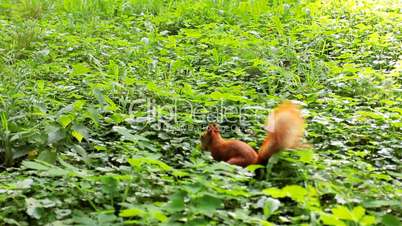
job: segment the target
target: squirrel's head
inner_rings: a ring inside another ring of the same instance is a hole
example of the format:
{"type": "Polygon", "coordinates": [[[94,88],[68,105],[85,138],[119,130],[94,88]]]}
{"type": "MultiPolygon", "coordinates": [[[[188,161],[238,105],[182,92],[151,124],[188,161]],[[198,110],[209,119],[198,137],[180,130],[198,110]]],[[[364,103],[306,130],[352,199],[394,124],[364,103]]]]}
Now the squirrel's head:
{"type": "Polygon", "coordinates": [[[201,139],[201,148],[204,150],[208,150],[209,145],[210,146],[212,139],[212,138],[215,134],[219,134],[219,126],[215,123],[209,123],[209,124],[206,130],[201,136],[200,141],[201,139]]]}

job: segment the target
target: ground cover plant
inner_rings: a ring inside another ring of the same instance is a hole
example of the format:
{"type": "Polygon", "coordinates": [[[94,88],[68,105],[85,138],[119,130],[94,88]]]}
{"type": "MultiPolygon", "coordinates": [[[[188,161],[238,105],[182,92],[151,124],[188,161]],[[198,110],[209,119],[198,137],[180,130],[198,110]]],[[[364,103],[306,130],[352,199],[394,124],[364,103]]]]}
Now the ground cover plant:
{"type": "Polygon", "coordinates": [[[400,225],[402,209],[401,164],[402,136],[401,43],[402,5],[398,1],[362,0],[358,1],[278,0],[215,1],[165,0],[1,0],[0,5],[0,225],[393,225],[400,225]],[[307,141],[312,145],[312,149],[282,153],[271,159],[267,166],[254,166],[244,169],[212,160],[209,154],[200,150],[199,135],[210,120],[220,123],[224,136],[243,140],[257,149],[264,137],[263,124],[266,116],[282,99],[293,99],[302,104],[307,123],[307,141]]]}

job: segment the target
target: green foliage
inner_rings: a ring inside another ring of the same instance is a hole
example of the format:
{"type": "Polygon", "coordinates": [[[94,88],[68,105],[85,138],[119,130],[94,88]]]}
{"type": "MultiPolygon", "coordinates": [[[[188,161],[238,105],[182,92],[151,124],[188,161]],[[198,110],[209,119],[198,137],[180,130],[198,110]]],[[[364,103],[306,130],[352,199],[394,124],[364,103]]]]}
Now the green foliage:
{"type": "Polygon", "coordinates": [[[396,1],[362,0],[323,1],[265,0],[227,1],[153,0],[2,0],[0,4],[0,149],[0,225],[378,225],[400,225],[402,216],[401,151],[402,102],[401,93],[401,4],[396,1]],[[239,138],[258,148],[265,134],[261,127],[270,109],[283,99],[299,100],[304,106],[307,124],[307,139],[312,145],[312,149],[282,153],[272,158],[266,167],[254,165],[245,169],[214,161],[199,148],[199,135],[210,120],[221,124],[224,137],[239,138]]]}

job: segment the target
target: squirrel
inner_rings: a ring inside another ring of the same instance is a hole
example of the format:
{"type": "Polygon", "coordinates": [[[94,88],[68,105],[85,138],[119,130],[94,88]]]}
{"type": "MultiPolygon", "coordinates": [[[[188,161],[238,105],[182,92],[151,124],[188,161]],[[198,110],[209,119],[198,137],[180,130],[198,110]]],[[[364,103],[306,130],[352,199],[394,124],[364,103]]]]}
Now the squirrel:
{"type": "Polygon", "coordinates": [[[300,143],[304,133],[304,121],[299,106],[289,101],[285,101],[273,110],[273,111],[267,118],[264,128],[267,132],[267,134],[258,152],[257,152],[248,144],[239,140],[227,139],[221,138],[219,127],[216,123],[209,123],[207,130],[201,135],[201,149],[210,151],[213,158],[218,161],[225,161],[225,162],[243,167],[253,164],[266,164],[271,156],[284,149],[305,147],[307,145],[300,143]]]}

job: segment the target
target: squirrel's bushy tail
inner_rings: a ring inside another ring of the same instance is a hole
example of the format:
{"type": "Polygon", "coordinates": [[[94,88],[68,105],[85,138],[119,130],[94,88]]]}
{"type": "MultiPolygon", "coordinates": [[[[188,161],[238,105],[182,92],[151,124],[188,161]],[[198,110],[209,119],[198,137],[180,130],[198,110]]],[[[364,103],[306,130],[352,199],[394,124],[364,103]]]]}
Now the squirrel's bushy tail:
{"type": "Polygon", "coordinates": [[[258,164],[266,164],[269,158],[274,154],[284,149],[302,147],[301,140],[304,133],[304,120],[301,113],[299,106],[289,101],[285,101],[276,108],[273,111],[268,117],[266,122],[265,127],[268,133],[262,145],[259,150],[258,155],[258,164]]]}

